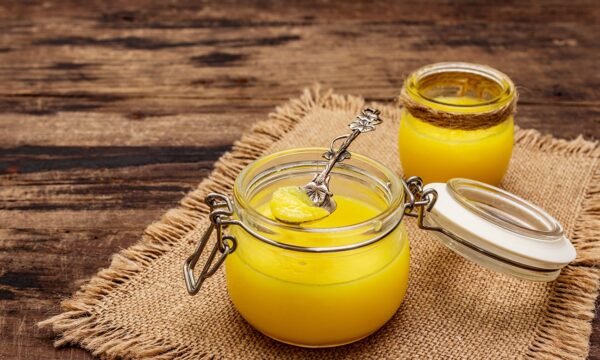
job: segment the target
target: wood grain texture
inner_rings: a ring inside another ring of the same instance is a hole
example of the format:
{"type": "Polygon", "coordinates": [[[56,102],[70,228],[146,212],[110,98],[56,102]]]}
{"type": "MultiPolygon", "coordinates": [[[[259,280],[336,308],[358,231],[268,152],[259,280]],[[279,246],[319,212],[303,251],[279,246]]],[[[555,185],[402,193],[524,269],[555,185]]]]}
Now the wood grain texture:
{"type": "MultiPolygon", "coordinates": [[[[58,312],[58,302],[76,290],[81,282],[109,263],[111,254],[136,242],[145,227],[172,206],[210,172],[213,163],[244,132],[276,106],[317,81],[342,93],[360,94],[371,100],[388,102],[396,97],[405,74],[431,62],[460,60],[488,64],[510,74],[520,89],[518,124],[569,139],[583,133],[587,138],[600,138],[600,76],[597,71],[600,31],[600,4],[596,1],[504,2],[500,3],[427,1],[409,2],[297,2],[113,1],[28,1],[1,1],[0,7],[0,359],[88,359],[92,356],[78,349],[52,349],[52,335],[33,326],[36,322],[58,312]]],[[[590,358],[600,359],[600,321],[595,321],[590,358]]]]}

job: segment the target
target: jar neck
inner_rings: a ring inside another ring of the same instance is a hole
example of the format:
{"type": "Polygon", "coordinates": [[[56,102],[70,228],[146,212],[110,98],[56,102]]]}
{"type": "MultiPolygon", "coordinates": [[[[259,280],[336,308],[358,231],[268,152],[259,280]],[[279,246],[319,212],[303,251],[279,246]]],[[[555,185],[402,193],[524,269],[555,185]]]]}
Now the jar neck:
{"type": "Polygon", "coordinates": [[[424,67],[409,75],[401,92],[400,99],[408,112],[422,120],[441,127],[470,130],[491,127],[504,121],[516,111],[517,93],[513,83],[508,76],[494,69],[480,65],[464,63],[439,63],[424,67]]]}

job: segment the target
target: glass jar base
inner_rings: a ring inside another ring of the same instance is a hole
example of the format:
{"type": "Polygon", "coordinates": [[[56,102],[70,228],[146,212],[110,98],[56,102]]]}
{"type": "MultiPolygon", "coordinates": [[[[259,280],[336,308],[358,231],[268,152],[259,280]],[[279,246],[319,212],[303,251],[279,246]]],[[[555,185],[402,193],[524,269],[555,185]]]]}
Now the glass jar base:
{"type": "Polygon", "coordinates": [[[329,348],[338,347],[351,344],[362,340],[368,337],[377,331],[378,329],[364,335],[353,340],[336,343],[332,344],[316,345],[302,344],[284,340],[278,338],[270,335],[257,329],[260,333],[274,340],[285,344],[304,348],[315,349],[329,348]]]}

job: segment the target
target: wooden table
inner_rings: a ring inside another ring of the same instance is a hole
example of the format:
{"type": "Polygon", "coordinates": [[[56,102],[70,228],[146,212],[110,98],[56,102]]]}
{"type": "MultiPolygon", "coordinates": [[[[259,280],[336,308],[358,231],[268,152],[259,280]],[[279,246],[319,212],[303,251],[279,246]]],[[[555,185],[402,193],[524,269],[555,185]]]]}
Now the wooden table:
{"type": "MultiPolygon", "coordinates": [[[[212,164],[246,130],[275,107],[316,81],[341,93],[361,94],[369,100],[390,101],[397,95],[405,74],[422,65],[443,60],[460,60],[489,64],[511,75],[520,88],[518,124],[569,139],[581,134],[588,138],[600,138],[599,64],[600,4],[596,1],[554,1],[491,5],[470,2],[460,6],[443,1],[416,1],[410,4],[310,2],[301,4],[255,1],[255,6],[218,1],[213,3],[166,1],[61,2],[4,0],[0,9],[0,359],[40,359],[91,358],[80,349],[53,350],[51,333],[34,328],[36,322],[58,312],[58,302],[73,293],[82,281],[109,264],[109,255],[136,242],[145,227],[172,206],[210,172],[212,164]]],[[[600,321],[595,321],[591,358],[600,359],[600,321]]]]}

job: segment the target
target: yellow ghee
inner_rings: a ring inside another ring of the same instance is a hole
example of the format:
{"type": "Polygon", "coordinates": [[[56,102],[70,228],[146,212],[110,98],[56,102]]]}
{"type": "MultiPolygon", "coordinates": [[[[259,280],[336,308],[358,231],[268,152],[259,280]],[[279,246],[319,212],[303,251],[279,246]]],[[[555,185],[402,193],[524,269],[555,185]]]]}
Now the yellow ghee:
{"type": "MultiPolygon", "coordinates": [[[[354,250],[329,253],[308,253],[288,250],[264,243],[235,226],[230,230],[238,241],[237,250],[226,259],[227,282],[230,298],[243,317],[254,327],[268,336],[286,343],[308,347],[323,347],[341,345],[364,338],[378,329],[393,316],[403,300],[408,285],[409,259],[409,247],[404,225],[400,225],[383,239],[371,245],[354,250]]],[[[382,201],[367,202],[348,196],[336,195],[337,209],[328,217],[300,225],[315,231],[300,233],[285,229],[277,234],[268,234],[276,241],[307,246],[338,246],[368,240],[377,234],[370,233],[345,231],[343,235],[336,231],[327,231],[338,227],[361,223],[374,217],[386,207],[382,201]]],[[[267,218],[274,219],[265,196],[256,196],[250,204],[267,218]]]]}
{"type": "MultiPolygon", "coordinates": [[[[514,121],[512,115],[499,124],[488,128],[472,130],[467,130],[444,128],[427,123],[416,118],[404,109],[401,116],[398,145],[401,162],[405,176],[420,176],[425,183],[436,182],[445,182],[452,178],[458,177],[474,179],[494,185],[499,185],[508,167],[513,149],[514,127],[514,121]]],[[[444,97],[434,99],[442,103],[456,105],[476,105],[481,103],[481,99],[466,97],[444,97]]],[[[436,108],[433,102],[430,106],[436,108]]]]}
{"type": "Polygon", "coordinates": [[[330,215],[329,211],[324,208],[316,206],[306,192],[304,188],[297,186],[287,186],[276,189],[273,193],[270,202],[270,214],[267,216],[272,219],[276,219],[287,223],[296,224],[312,221],[324,218],[330,215]]]}

